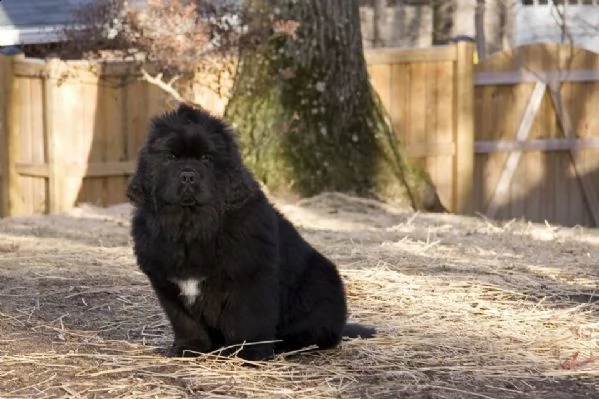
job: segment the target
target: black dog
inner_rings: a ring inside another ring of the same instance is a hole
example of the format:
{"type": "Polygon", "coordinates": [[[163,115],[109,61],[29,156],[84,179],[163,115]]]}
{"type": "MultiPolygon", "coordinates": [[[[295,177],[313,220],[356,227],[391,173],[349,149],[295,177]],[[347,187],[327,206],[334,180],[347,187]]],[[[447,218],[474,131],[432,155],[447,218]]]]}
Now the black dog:
{"type": "Polygon", "coordinates": [[[334,265],[305,241],[291,224],[268,201],[251,174],[243,164],[232,130],[221,120],[182,104],[178,109],[153,119],[147,141],[139,156],[137,168],[127,187],[127,196],[136,208],[132,223],[134,249],[140,268],[148,277],[173,328],[175,339],[168,355],[179,356],[185,351],[208,352],[221,348],[245,343],[238,354],[245,359],[269,359],[276,352],[294,350],[313,345],[323,349],[336,346],[344,336],[365,338],[374,335],[374,329],[356,324],[346,324],[347,311],[343,284],[334,265]]]}

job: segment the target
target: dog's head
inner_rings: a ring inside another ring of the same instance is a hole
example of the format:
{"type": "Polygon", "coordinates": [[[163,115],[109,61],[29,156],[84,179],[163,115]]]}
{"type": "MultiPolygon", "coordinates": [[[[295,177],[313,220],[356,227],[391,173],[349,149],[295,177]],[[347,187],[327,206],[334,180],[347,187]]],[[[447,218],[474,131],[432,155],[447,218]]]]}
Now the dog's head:
{"type": "Polygon", "coordinates": [[[256,182],[244,166],[231,128],[221,120],[205,112],[182,104],[177,110],[166,113],[153,119],[147,140],[139,155],[137,168],[130,180],[127,189],[127,196],[132,203],[139,208],[146,208],[161,212],[175,212],[185,209],[194,212],[201,212],[205,207],[225,211],[241,206],[257,189],[256,182]]]}

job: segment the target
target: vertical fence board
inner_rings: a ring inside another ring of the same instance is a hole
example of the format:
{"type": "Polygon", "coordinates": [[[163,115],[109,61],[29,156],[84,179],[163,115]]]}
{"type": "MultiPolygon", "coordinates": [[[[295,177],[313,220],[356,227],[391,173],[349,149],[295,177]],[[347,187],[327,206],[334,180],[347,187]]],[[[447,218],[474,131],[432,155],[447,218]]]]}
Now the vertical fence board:
{"type": "Polygon", "coordinates": [[[148,115],[154,115],[159,113],[165,110],[168,106],[169,100],[166,94],[160,89],[152,85],[147,85],[147,100],[148,108],[147,106],[148,115]]]}
{"type": "MultiPolygon", "coordinates": [[[[102,125],[101,119],[104,117],[100,114],[101,110],[100,93],[101,80],[94,82],[90,82],[82,83],[80,89],[81,102],[87,105],[81,111],[81,117],[80,132],[78,139],[78,145],[80,156],[79,160],[86,166],[96,161],[91,158],[97,156],[97,136],[102,133],[98,130],[102,125]]],[[[86,202],[93,203],[97,203],[98,197],[101,193],[97,178],[83,177],[79,183],[80,187],[76,201],[78,203],[86,202]]]]}
{"type": "Polygon", "coordinates": [[[128,161],[134,161],[137,154],[137,150],[142,146],[146,137],[146,133],[149,123],[149,118],[144,101],[147,97],[147,87],[142,81],[137,81],[127,86],[126,105],[127,110],[125,131],[127,135],[127,147],[126,156],[128,161]]]}
{"type": "MultiPolygon", "coordinates": [[[[46,164],[43,122],[43,81],[40,77],[35,79],[30,79],[31,87],[30,105],[31,109],[30,117],[31,121],[31,127],[34,139],[32,146],[32,155],[31,159],[33,164],[46,164]]],[[[34,185],[34,192],[32,200],[33,208],[33,213],[37,214],[48,212],[47,201],[47,178],[37,176],[34,185]]]]}
{"type": "Polygon", "coordinates": [[[0,218],[8,214],[8,200],[6,197],[8,192],[5,186],[6,182],[5,177],[6,173],[5,168],[7,168],[9,160],[7,152],[8,148],[7,142],[5,138],[7,128],[5,111],[8,107],[7,104],[10,103],[10,98],[5,85],[5,80],[7,80],[8,68],[5,55],[0,55],[0,104],[3,104],[0,108],[0,218]]]}
{"type": "MultiPolygon", "coordinates": [[[[493,94],[491,88],[484,86],[480,86],[476,88],[475,95],[474,109],[476,132],[476,137],[480,140],[489,140],[489,130],[488,125],[492,115],[491,101],[493,94]]],[[[473,185],[473,193],[474,211],[483,214],[487,205],[487,190],[488,180],[486,177],[487,172],[486,169],[488,164],[487,159],[487,154],[475,154],[474,180],[480,183],[473,185]]]]}
{"type": "Polygon", "coordinates": [[[429,174],[432,181],[435,185],[441,180],[437,168],[437,156],[430,153],[438,142],[436,130],[437,117],[436,96],[436,75],[434,72],[434,62],[423,63],[424,86],[424,90],[421,95],[424,99],[424,130],[423,135],[419,142],[423,144],[426,150],[426,154],[423,159],[425,167],[429,174]]]}
{"type": "MultiPolygon", "coordinates": [[[[590,138],[599,135],[599,118],[596,117],[597,110],[599,109],[599,82],[593,82],[585,85],[586,91],[583,98],[585,99],[581,107],[580,101],[572,103],[568,108],[579,107],[583,110],[583,114],[575,128],[577,133],[583,137],[590,138]]],[[[587,150],[580,151],[585,166],[585,172],[594,186],[599,190],[599,157],[597,151],[587,150]]],[[[589,64],[599,70],[599,56],[589,64]]]]}
{"type": "Polygon", "coordinates": [[[473,211],[472,198],[474,167],[474,135],[473,106],[474,90],[473,67],[473,42],[461,41],[456,44],[457,59],[455,66],[455,93],[453,98],[455,115],[454,120],[455,126],[454,131],[456,148],[455,159],[455,170],[456,176],[454,180],[456,202],[454,208],[456,212],[468,214],[473,211]]]}
{"type": "Polygon", "coordinates": [[[62,99],[58,94],[58,66],[60,61],[57,59],[50,59],[47,63],[48,74],[44,82],[44,128],[45,140],[47,144],[46,152],[46,157],[48,161],[48,208],[50,213],[62,211],[62,201],[65,171],[63,169],[63,144],[64,138],[60,137],[61,132],[60,127],[61,122],[59,117],[62,103],[62,99]]]}
{"type": "MultiPolygon", "coordinates": [[[[19,144],[18,163],[32,163],[33,159],[32,149],[35,139],[31,124],[32,120],[31,115],[31,107],[32,103],[31,90],[31,80],[20,77],[16,77],[20,91],[20,95],[24,100],[21,106],[21,111],[18,116],[20,129],[18,136],[19,144]]],[[[36,178],[31,176],[27,176],[20,174],[19,179],[19,184],[21,188],[24,208],[22,213],[29,214],[34,213],[33,197],[34,199],[34,186],[36,182],[36,178]]]]}
{"type": "Polygon", "coordinates": [[[12,59],[5,55],[0,54],[0,104],[2,104],[0,111],[0,217],[7,216],[10,214],[10,207],[9,190],[10,180],[8,176],[11,159],[9,155],[9,151],[8,128],[9,108],[12,101],[11,97],[12,77],[12,59]]]}
{"type": "Polygon", "coordinates": [[[3,196],[3,210],[2,215],[17,215],[25,213],[25,208],[17,168],[18,156],[20,152],[19,148],[20,116],[24,100],[21,94],[21,88],[18,81],[14,76],[14,69],[15,63],[23,59],[23,54],[11,56],[0,55],[0,70],[2,70],[2,82],[4,106],[2,111],[3,115],[3,141],[2,146],[3,182],[2,192],[3,196]]]}
{"type": "MultiPolygon", "coordinates": [[[[390,84],[391,88],[390,103],[388,110],[390,119],[394,128],[396,136],[401,145],[405,145],[403,134],[407,129],[407,113],[406,108],[408,92],[409,82],[405,64],[392,64],[390,67],[390,84]]],[[[378,88],[378,84],[374,86],[378,88]]]]}
{"type": "Polygon", "coordinates": [[[377,64],[369,67],[370,80],[372,85],[376,88],[376,91],[383,105],[387,110],[392,109],[392,94],[391,73],[391,64],[377,64]]]}
{"type": "MultiPolygon", "coordinates": [[[[502,205],[503,211],[500,217],[505,219],[514,218],[523,218],[526,214],[526,202],[528,198],[527,171],[527,159],[534,155],[530,152],[523,152],[516,167],[514,177],[510,185],[510,193],[505,199],[502,205]]],[[[523,119],[526,117],[525,113],[529,108],[529,101],[533,101],[531,97],[536,89],[534,85],[527,84],[513,86],[514,92],[513,99],[514,109],[511,129],[505,134],[509,134],[512,139],[516,139],[516,134],[520,132],[520,128],[523,123],[523,119]]],[[[530,129],[526,135],[526,139],[530,139],[533,127],[538,121],[538,110],[532,110],[530,121],[530,129]]],[[[512,154],[517,153],[512,153],[507,158],[508,162],[512,154]]],[[[507,163],[501,166],[503,169],[507,163]]]]}
{"type": "MultiPolygon", "coordinates": [[[[408,147],[426,145],[426,112],[427,106],[426,83],[426,64],[421,62],[410,64],[408,72],[410,80],[409,83],[408,105],[409,123],[409,128],[404,132],[405,142],[408,147]]],[[[414,160],[421,166],[426,167],[426,158],[421,155],[414,156],[414,160]]]]}
{"type": "MultiPolygon", "coordinates": [[[[526,152],[523,158],[523,165],[522,195],[524,207],[522,216],[531,221],[542,222],[544,218],[541,209],[541,193],[544,177],[544,173],[542,161],[542,152],[538,151],[526,152]]],[[[545,93],[529,134],[529,139],[541,139],[545,137],[543,121],[547,119],[547,115],[543,111],[547,108],[542,106],[550,100],[548,94],[545,93]]]]}
{"type": "MultiPolygon", "coordinates": [[[[88,158],[90,164],[102,163],[105,162],[105,155],[104,151],[106,138],[106,124],[108,116],[105,109],[106,105],[107,88],[105,84],[99,84],[96,94],[96,106],[94,132],[88,158]]],[[[104,178],[94,176],[86,178],[86,188],[84,198],[88,201],[98,205],[105,203],[106,188],[104,178]]]]}
{"type": "MultiPolygon", "coordinates": [[[[542,174],[539,178],[538,185],[536,189],[536,194],[539,207],[537,214],[537,221],[552,220],[554,211],[553,203],[554,198],[545,194],[553,191],[551,186],[554,181],[551,157],[549,152],[543,152],[538,154],[538,164],[542,174]]],[[[538,137],[545,138],[556,138],[556,137],[552,115],[553,111],[550,96],[546,95],[541,106],[538,123],[538,137]]]]}
{"type": "Polygon", "coordinates": [[[62,188],[63,193],[61,209],[68,209],[76,202],[82,185],[82,180],[86,172],[87,157],[89,149],[89,135],[94,133],[85,129],[85,121],[86,115],[85,108],[88,103],[83,100],[85,83],[75,79],[70,79],[59,84],[57,88],[58,94],[61,100],[61,106],[58,112],[62,121],[69,120],[68,124],[61,123],[60,127],[62,139],[60,143],[62,156],[61,158],[64,165],[62,188]]]}
{"type": "MultiPolygon", "coordinates": [[[[585,200],[581,183],[576,174],[576,169],[573,164],[572,159],[566,151],[562,153],[568,166],[567,183],[565,187],[569,192],[568,207],[568,217],[567,219],[570,223],[584,225],[585,219],[589,218],[588,207],[585,200]]],[[[564,112],[569,114],[571,121],[579,121],[583,116],[583,108],[579,106],[579,101],[578,94],[582,99],[585,93],[579,92],[575,94],[575,90],[579,88],[582,89],[579,84],[571,83],[565,83],[561,85],[561,90],[564,112]]],[[[572,122],[573,127],[575,130],[578,123],[572,122]]],[[[581,172],[584,172],[584,168],[581,172]]]]}
{"type": "MultiPolygon", "coordinates": [[[[126,100],[125,95],[126,91],[117,88],[109,87],[106,92],[104,112],[111,117],[106,118],[105,131],[106,138],[104,151],[105,151],[104,160],[110,162],[118,162],[126,160],[125,154],[127,141],[125,138],[126,133],[125,112],[125,106],[126,100]]],[[[104,205],[117,203],[125,201],[124,189],[127,179],[121,175],[115,175],[106,177],[106,195],[104,205]]]]}
{"type": "MultiPolygon", "coordinates": [[[[440,62],[435,65],[436,85],[435,99],[434,97],[437,118],[435,127],[437,143],[442,144],[447,144],[453,146],[453,117],[454,113],[453,106],[453,101],[448,100],[452,98],[453,90],[453,83],[452,74],[453,64],[450,62],[440,62]]],[[[437,155],[436,160],[437,175],[435,183],[442,203],[447,207],[451,207],[455,200],[453,190],[453,154],[437,155]]]]}
{"type": "Polygon", "coordinates": [[[557,172],[557,180],[554,194],[556,199],[556,206],[557,210],[555,220],[556,223],[563,224],[567,224],[569,217],[569,198],[570,191],[568,185],[570,170],[570,164],[567,155],[562,152],[556,153],[555,160],[557,172]]]}

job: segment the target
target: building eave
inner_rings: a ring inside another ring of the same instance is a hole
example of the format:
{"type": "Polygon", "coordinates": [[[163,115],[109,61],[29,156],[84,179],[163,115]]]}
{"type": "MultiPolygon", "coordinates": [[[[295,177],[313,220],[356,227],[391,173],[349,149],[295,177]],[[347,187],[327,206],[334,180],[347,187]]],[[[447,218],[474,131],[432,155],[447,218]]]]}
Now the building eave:
{"type": "Polygon", "coordinates": [[[66,25],[49,25],[45,26],[22,27],[6,26],[0,26],[0,46],[4,46],[45,43],[58,42],[63,40],[62,32],[65,26],[66,25]]]}

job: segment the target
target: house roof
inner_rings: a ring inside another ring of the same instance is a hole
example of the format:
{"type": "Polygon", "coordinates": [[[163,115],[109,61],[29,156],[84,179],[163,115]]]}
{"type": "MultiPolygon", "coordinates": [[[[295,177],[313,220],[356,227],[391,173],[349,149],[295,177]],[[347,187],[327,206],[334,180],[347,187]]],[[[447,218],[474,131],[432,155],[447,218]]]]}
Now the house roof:
{"type": "Polygon", "coordinates": [[[54,42],[59,41],[61,28],[67,23],[72,21],[72,13],[78,6],[90,0],[2,0],[0,4],[0,46],[54,42]]]}

